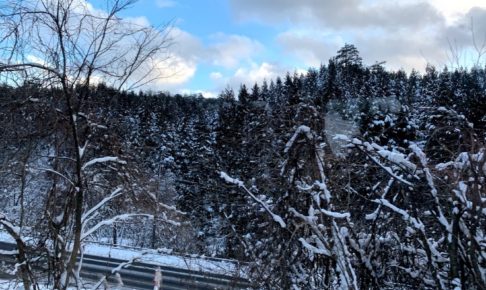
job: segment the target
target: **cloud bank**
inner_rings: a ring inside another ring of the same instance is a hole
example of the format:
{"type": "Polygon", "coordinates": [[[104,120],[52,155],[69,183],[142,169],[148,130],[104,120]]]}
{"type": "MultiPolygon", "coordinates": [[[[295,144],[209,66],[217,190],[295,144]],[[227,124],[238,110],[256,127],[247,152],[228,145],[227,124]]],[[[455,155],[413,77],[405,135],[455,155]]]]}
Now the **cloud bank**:
{"type": "MultiPolygon", "coordinates": [[[[270,0],[230,0],[234,18],[241,22],[253,22],[273,27],[280,27],[284,29],[275,39],[287,54],[295,57],[307,65],[317,65],[333,56],[338,48],[345,43],[354,43],[361,52],[365,63],[372,64],[377,61],[386,61],[390,68],[410,70],[414,68],[421,70],[429,63],[438,66],[457,64],[451,55],[451,45],[465,54],[474,54],[474,46],[471,33],[474,29],[476,43],[482,44],[486,39],[486,1],[471,0],[457,1],[431,0],[427,1],[411,0],[330,0],[326,1],[316,0],[304,0],[300,1],[284,0],[277,2],[270,0]]],[[[464,57],[461,61],[463,65],[470,65],[473,58],[464,57]]]]}

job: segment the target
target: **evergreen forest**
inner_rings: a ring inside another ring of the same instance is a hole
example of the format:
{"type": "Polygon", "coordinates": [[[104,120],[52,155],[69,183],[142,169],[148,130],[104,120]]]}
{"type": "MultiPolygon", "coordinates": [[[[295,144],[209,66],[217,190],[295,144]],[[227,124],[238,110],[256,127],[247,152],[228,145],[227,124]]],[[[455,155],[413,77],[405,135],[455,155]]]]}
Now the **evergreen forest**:
{"type": "Polygon", "coordinates": [[[67,104],[62,88],[31,80],[16,86],[5,83],[0,88],[0,222],[24,251],[19,255],[20,271],[34,275],[30,269],[38,263],[35,257],[47,255],[53,270],[64,256],[56,256],[57,244],[66,242],[59,238],[74,229],[68,226],[75,192],[84,189],[82,241],[154,249],[163,248],[178,253],[233,259],[245,265],[250,282],[258,289],[486,289],[486,67],[455,69],[427,67],[424,73],[387,70],[384,63],[364,64],[355,45],[346,44],[325,64],[302,73],[291,73],[247,87],[227,88],[216,99],[207,99],[199,95],[174,95],[169,93],[118,89],[102,83],[74,87],[71,102],[67,104]],[[20,236],[30,237],[32,242],[24,242],[20,236]],[[76,147],[71,139],[75,127],[76,147]]]}

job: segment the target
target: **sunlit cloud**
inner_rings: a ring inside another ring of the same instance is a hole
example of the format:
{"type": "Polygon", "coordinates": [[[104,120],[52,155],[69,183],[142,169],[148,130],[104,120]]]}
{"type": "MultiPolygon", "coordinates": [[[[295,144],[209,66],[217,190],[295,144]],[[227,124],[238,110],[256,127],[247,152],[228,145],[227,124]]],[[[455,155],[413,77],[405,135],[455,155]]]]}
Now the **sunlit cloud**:
{"type": "Polygon", "coordinates": [[[434,0],[430,0],[431,4],[444,16],[450,26],[451,25],[460,20],[469,12],[471,8],[476,7],[486,9],[486,1],[482,0],[466,0],[454,1],[434,0]]]}
{"type": "Polygon", "coordinates": [[[163,86],[176,86],[181,85],[186,83],[193,77],[195,73],[197,68],[197,64],[193,61],[189,61],[180,56],[176,55],[172,55],[167,59],[160,60],[158,64],[157,63],[156,68],[160,73],[160,77],[154,82],[158,85],[163,86]]]}
{"type": "Polygon", "coordinates": [[[250,61],[253,55],[257,54],[263,50],[263,45],[259,42],[248,37],[239,35],[229,35],[221,33],[218,33],[211,36],[212,44],[209,45],[206,56],[213,65],[220,66],[227,68],[235,68],[243,61],[250,61]]]}

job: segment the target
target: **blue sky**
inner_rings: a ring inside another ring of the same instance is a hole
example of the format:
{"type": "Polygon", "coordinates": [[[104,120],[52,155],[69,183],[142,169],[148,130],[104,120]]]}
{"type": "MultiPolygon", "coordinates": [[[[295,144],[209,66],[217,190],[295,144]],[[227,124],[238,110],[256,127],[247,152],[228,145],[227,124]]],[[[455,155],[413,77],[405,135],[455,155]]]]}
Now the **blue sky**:
{"type": "MultiPolygon", "coordinates": [[[[166,77],[151,85],[149,89],[183,93],[201,92],[208,97],[216,96],[225,87],[237,88],[240,83],[251,84],[283,75],[288,71],[304,72],[308,67],[316,67],[328,61],[343,44],[354,43],[360,51],[365,64],[372,64],[378,61],[386,61],[389,69],[423,70],[428,63],[441,67],[445,65],[452,66],[469,65],[477,61],[475,57],[486,40],[486,1],[480,0],[259,0],[139,0],[121,15],[148,25],[159,26],[171,21],[173,27],[170,34],[175,44],[171,47],[170,69],[166,77]],[[472,46],[472,30],[475,37],[476,47],[472,46]]],[[[105,0],[90,0],[90,4],[101,9],[105,0]]]]}

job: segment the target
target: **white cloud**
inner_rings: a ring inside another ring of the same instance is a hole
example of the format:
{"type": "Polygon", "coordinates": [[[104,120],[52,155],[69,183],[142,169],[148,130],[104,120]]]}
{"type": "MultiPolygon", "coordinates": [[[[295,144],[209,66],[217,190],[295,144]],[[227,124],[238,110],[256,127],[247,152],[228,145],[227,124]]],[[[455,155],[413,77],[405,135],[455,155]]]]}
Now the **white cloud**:
{"type": "Polygon", "coordinates": [[[240,35],[219,33],[210,36],[210,43],[205,45],[198,38],[191,34],[176,27],[173,27],[169,35],[174,42],[173,51],[182,56],[191,60],[196,60],[199,62],[204,62],[209,64],[226,68],[236,68],[243,62],[251,62],[252,57],[256,55],[263,50],[263,45],[257,41],[245,36],[240,35]]]}
{"type": "Polygon", "coordinates": [[[307,66],[316,67],[325,62],[336,53],[336,52],[345,42],[341,37],[332,34],[314,30],[292,29],[279,34],[276,38],[277,42],[282,46],[287,53],[293,55],[307,66]]]}
{"type": "MultiPolygon", "coordinates": [[[[160,84],[171,85],[178,85],[182,86],[185,82],[189,81],[196,72],[197,65],[201,63],[222,67],[226,69],[237,69],[244,65],[252,62],[252,57],[264,49],[262,44],[248,37],[239,35],[218,33],[213,35],[209,38],[211,42],[205,46],[198,38],[191,34],[174,26],[168,36],[174,41],[174,45],[171,50],[176,59],[175,63],[177,68],[178,74],[174,74],[166,79],[161,81],[160,84]]],[[[216,82],[224,81],[224,77],[221,72],[215,71],[208,76],[216,82]]]]}
{"type": "Polygon", "coordinates": [[[418,70],[423,71],[428,63],[438,66],[445,66],[446,56],[446,47],[439,38],[438,39],[432,31],[412,34],[407,31],[403,32],[398,32],[394,34],[374,35],[365,34],[355,36],[354,41],[362,56],[365,64],[372,64],[376,62],[386,61],[386,66],[391,69],[404,69],[409,72],[414,68],[418,70]]]}
{"type": "Polygon", "coordinates": [[[380,0],[371,1],[367,0],[305,0],[301,1],[289,0],[280,0],[277,6],[274,0],[231,0],[232,10],[235,16],[240,20],[250,20],[272,24],[290,22],[293,26],[300,25],[307,27],[326,27],[336,29],[377,27],[391,30],[400,29],[404,27],[416,28],[428,23],[442,21],[442,16],[430,3],[423,1],[408,1],[402,0],[398,1],[380,0]]]}
{"type": "Polygon", "coordinates": [[[239,35],[232,34],[230,35],[221,33],[217,33],[211,37],[212,43],[207,49],[206,56],[213,65],[229,68],[235,68],[243,61],[251,61],[251,57],[263,50],[263,45],[259,42],[248,37],[239,35]]]}
{"type": "Polygon", "coordinates": [[[257,63],[253,62],[248,65],[242,66],[236,69],[231,75],[227,76],[223,76],[219,79],[213,80],[217,91],[221,91],[226,88],[230,87],[237,90],[242,83],[250,87],[255,83],[261,84],[264,80],[270,81],[280,76],[284,76],[287,72],[292,70],[291,68],[281,65],[277,63],[271,63],[267,62],[257,63]]]}
{"type": "MultiPolygon", "coordinates": [[[[448,41],[452,41],[462,48],[471,49],[470,18],[474,19],[477,36],[482,36],[486,28],[486,0],[464,0],[460,1],[446,0],[310,0],[282,0],[276,5],[274,0],[229,0],[234,15],[241,21],[254,21],[273,26],[278,29],[290,27],[276,35],[274,40],[283,50],[288,60],[285,64],[270,62],[261,59],[260,55],[266,48],[258,41],[244,35],[217,33],[210,36],[205,43],[193,35],[176,27],[169,33],[175,44],[172,48],[171,60],[163,65],[161,71],[166,72],[166,77],[157,81],[156,85],[162,89],[182,90],[197,72],[198,65],[203,64],[215,66],[209,76],[217,91],[229,86],[236,88],[242,83],[249,85],[267,79],[273,79],[295,69],[287,65],[297,60],[304,67],[325,64],[344,43],[355,43],[361,53],[365,64],[372,64],[376,61],[386,61],[389,68],[410,70],[414,68],[423,70],[427,62],[440,66],[447,64],[448,41]],[[222,74],[230,70],[234,72],[222,74]]],[[[158,7],[171,7],[177,4],[174,0],[156,0],[158,7]]],[[[148,25],[148,20],[142,17],[128,19],[140,25],[148,25]]],[[[214,92],[200,91],[204,96],[215,96],[214,92]]]]}
{"type": "Polygon", "coordinates": [[[254,63],[250,68],[239,68],[235,73],[233,78],[241,80],[241,82],[246,83],[251,83],[260,82],[266,79],[270,79],[274,78],[279,75],[282,71],[282,69],[276,65],[264,62],[259,65],[254,63]]]}
{"type": "MultiPolygon", "coordinates": [[[[189,33],[174,26],[168,35],[175,44],[171,47],[168,61],[160,62],[160,66],[158,66],[158,72],[163,76],[148,87],[155,90],[170,90],[174,92],[193,93],[200,93],[207,97],[214,97],[218,95],[211,91],[189,91],[185,89],[190,81],[197,72],[198,66],[204,64],[219,67],[236,71],[236,73],[230,77],[224,76],[221,71],[212,71],[209,76],[218,92],[229,84],[235,87],[239,86],[241,82],[252,82],[262,76],[270,76],[271,67],[268,63],[257,69],[257,65],[253,63],[253,57],[263,50],[263,45],[256,41],[248,37],[239,35],[218,33],[210,36],[208,44],[203,44],[200,39],[189,33]],[[245,74],[252,77],[249,80],[245,74]]],[[[279,74],[271,74],[272,78],[279,74]]]]}
{"type": "Polygon", "coordinates": [[[158,77],[151,83],[146,85],[145,87],[155,90],[169,90],[176,91],[186,85],[196,73],[199,60],[199,52],[202,48],[201,42],[191,34],[177,27],[173,27],[169,32],[168,36],[174,44],[169,49],[168,54],[162,56],[154,61],[154,71],[150,74],[148,78],[153,77],[158,77]]]}
{"type": "Polygon", "coordinates": [[[125,17],[124,20],[131,23],[139,26],[146,27],[150,26],[150,21],[144,16],[140,16],[138,17],[125,17]]]}
{"type": "Polygon", "coordinates": [[[172,0],[156,0],[156,5],[161,8],[168,8],[173,7],[177,5],[177,2],[172,0]]]}
{"type": "Polygon", "coordinates": [[[189,61],[178,55],[172,53],[167,60],[160,60],[157,64],[157,69],[160,73],[161,77],[156,80],[155,83],[160,86],[171,87],[176,87],[182,85],[186,83],[193,77],[195,73],[197,68],[197,64],[193,61],[189,61]]]}
{"type": "Polygon", "coordinates": [[[50,65],[43,59],[38,57],[31,54],[28,54],[26,57],[27,61],[38,64],[43,65],[50,65]]]}
{"type": "Polygon", "coordinates": [[[317,67],[322,64],[327,64],[327,60],[336,55],[337,52],[346,42],[355,44],[360,52],[365,65],[370,65],[376,62],[386,61],[386,66],[391,69],[404,69],[409,72],[414,68],[420,70],[425,69],[427,63],[442,66],[446,57],[446,49],[443,47],[440,39],[435,37],[433,32],[423,32],[420,34],[411,34],[407,31],[397,31],[392,34],[367,32],[365,33],[348,33],[348,39],[344,40],[339,34],[331,31],[325,32],[317,30],[292,29],[279,34],[276,39],[287,54],[294,57],[306,66],[317,67]],[[423,41],[424,38],[429,41],[423,41]]]}
{"type": "Polygon", "coordinates": [[[219,95],[219,93],[214,91],[204,90],[197,90],[185,89],[181,89],[177,92],[183,95],[190,95],[201,94],[203,97],[208,98],[217,98],[219,95]]]}
{"type": "Polygon", "coordinates": [[[447,21],[449,25],[461,19],[471,8],[476,7],[486,9],[486,1],[482,0],[462,0],[458,1],[452,0],[430,0],[430,3],[439,11],[443,14],[447,21]]]}
{"type": "Polygon", "coordinates": [[[190,60],[195,61],[201,58],[203,54],[205,49],[199,38],[177,27],[173,27],[170,31],[169,36],[173,42],[173,46],[171,47],[171,51],[182,57],[190,60]]]}
{"type": "Polygon", "coordinates": [[[218,80],[223,78],[223,77],[222,73],[218,72],[211,72],[209,76],[211,80],[212,79],[214,81],[218,80]]]}
{"type": "Polygon", "coordinates": [[[396,69],[403,68],[409,71],[413,68],[423,70],[427,62],[437,66],[450,64],[449,42],[463,55],[460,65],[471,65],[475,55],[471,33],[471,19],[474,26],[475,41],[480,44],[486,43],[486,0],[466,0],[462,1],[448,0],[307,0],[300,1],[280,0],[277,9],[273,0],[230,0],[232,12],[239,21],[255,21],[278,29],[282,27],[292,27],[274,37],[287,55],[309,66],[317,66],[321,63],[326,63],[344,43],[353,43],[358,47],[366,64],[372,64],[376,61],[386,61],[389,68],[396,69]]]}

